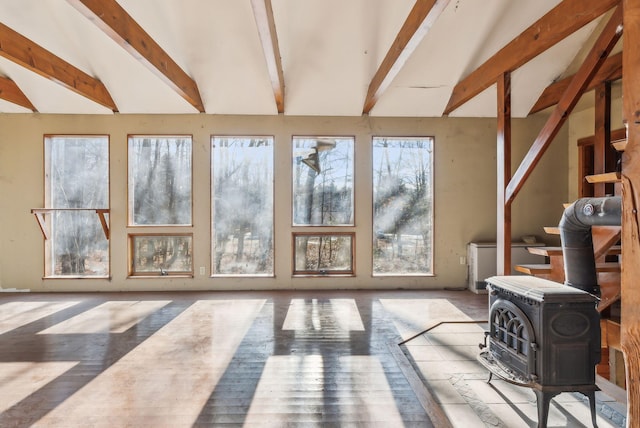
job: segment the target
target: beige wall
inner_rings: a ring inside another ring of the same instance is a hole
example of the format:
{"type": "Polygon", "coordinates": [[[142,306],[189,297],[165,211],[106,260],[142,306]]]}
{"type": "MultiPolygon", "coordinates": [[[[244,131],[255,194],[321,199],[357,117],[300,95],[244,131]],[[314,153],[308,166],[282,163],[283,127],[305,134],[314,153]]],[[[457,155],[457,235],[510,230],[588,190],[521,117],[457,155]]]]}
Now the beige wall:
{"type": "MultiPolygon", "coordinates": [[[[496,119],[326,117],[175,115],[60,115],[27,114],[0,116],[0,287],[40,291],[98,290],[103,291],[180,289],[184,290],[314,288],[465,288],[467,271],[460,258],[466,256],[466,244],[471,241],[494,241],[496,226],[496,119]],[[29,209],[43,206],[43,134],[109,134],[111,157],[111,280],[85,280],[43,279],[43,238],[29,209]],[[194,138],[194,256],[195,278],[127,279],[126,174],[128,133],[192,134],[194,138]],[[276,165],[275,184],[276,222],[275,226],[276,254],[275,278],[213,278],[198,275],[202,265],[210,272],[210,205],[209,142],[211,134],[274,135],[276,143],[276,165]],[[356,135],[356,278],[291,278],[290,139],[296,135],[356,135]],[[370,143],[372,135],[419,136],[435,136],[435,275],[431,277],[371,277],[371,160],[370,143]]],[[[563,129],[541,161],[513,205],[513,235],[516,240],[522,235],[534,234],[555,244],[554,238],[545,236],[542,227],[557,224],[567,193],[567,130],[563,129]]],[[[513,161],[515,169],[544,122],[545,116],[513,120],[513,161]]]]}

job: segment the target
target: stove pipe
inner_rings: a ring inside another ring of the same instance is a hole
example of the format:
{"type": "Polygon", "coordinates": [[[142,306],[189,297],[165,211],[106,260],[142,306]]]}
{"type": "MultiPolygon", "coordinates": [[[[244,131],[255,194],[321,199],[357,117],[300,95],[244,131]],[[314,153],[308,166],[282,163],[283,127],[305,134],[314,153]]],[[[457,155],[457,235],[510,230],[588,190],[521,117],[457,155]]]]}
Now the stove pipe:
{"type": "Polygon", "coordinates": [[[600,297],[600,289],[598,284],[591,229],[593,225],[604,226],[612,226],[621,225],[621,197],[581,198],[565,209],[559,225],[565,272],[565,284],[577,288],[600,297]]]}

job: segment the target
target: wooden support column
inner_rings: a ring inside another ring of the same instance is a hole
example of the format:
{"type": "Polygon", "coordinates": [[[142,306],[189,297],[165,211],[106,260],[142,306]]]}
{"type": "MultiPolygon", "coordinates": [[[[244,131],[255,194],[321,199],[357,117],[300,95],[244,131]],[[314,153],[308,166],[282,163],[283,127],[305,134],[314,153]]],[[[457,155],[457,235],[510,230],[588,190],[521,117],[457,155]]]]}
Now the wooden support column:
{"type": "Polygon", "coordinates": [[[498,275],[511,275],[511,201],[507,201],[505,197],[506,187],[511,177],[511,88],[510,73],[502,73],[497,80],[497,203],[497,267],[496,271],[498,275]]]}
{"type": "Polygon", "coordinates": [[[584,62],[572,79],[555,108],[528,152],[515,172],[506,189],[506,201],[512,201],[516,196],[550,144],[572,111],[584,90],[605,60],[622,34],[622,13],[621,8],[617,6],[605,27],[586,58],[584,62]]]}
{"type": "Polygon", "coordinates": [[[624,15],[623,19],[624,31],[623,62],[623,117],[628,126],[627,137],[628,141],[623,157],[622,175],[623,181],[622,191],[623,203],[622,234],[622,267],[621,290],[622,307],[621,320],[621,346],[624,353],[626,368],[627,402],[627,427],[640,427],[640,309],[640,285],[638,279],[640,275],[640,107],[640,51],[637,47],[640,43],[640,0],[622,0],[624,15]]]}
{"type": "MultiPolygon", "coordinates": [[[[610,82],[606,81],[597,86],[595,92],[595,118],[594,163],[594,169],[593,174],[602,174],[606,172],[606,167],[605,152],[609,149],[611,130],[611,86],[610,82]]],[[[599,197],[605,196],[605,183],[594,183],[594,196],[599,197]]]]}

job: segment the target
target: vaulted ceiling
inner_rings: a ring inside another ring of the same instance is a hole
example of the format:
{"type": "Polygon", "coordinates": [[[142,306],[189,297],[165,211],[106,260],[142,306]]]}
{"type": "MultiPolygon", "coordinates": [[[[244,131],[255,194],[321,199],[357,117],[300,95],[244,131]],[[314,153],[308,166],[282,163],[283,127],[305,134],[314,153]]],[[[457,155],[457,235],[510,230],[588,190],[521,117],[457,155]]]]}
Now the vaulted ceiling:
{"type": "Polygon", "coordinates": [[[526,117],[548,86],[573,72],[601,27],[608,10],[617,4],[617,0],[154,0],[1,0],[0,5],[0,113],[68,113],[72,114],[189,113],[263,115],[395,116],[439,117],[443,115],[470,117],[496,117],[496,79],[501,72],[512,72],[512,116],[526,117]]]}

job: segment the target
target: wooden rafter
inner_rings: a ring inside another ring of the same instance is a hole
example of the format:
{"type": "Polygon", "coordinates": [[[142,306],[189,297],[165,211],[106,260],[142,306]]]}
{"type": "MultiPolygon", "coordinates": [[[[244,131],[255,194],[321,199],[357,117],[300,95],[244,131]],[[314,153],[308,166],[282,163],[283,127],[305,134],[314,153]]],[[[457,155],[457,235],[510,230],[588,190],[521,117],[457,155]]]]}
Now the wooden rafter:
{"type": "Polygon", "coordinates": [[[36,112],[37,110],[26,96],[14,81],[8,78],[0,76],[0,98],[15,104],[26,108],[36,112]]]}
{"type": "Polygon", "coordinates": [[[183,98],[200,112],[205,111],[197,85],[158,44],[115,0],[66,0],[86,17],[94,23],[117,43],[132,55],[183,98]]]}
{"type": "Polygon", "coordinates": [[[254,16],[261,42],[273,91],[278,113],[284,113],[284,97],[285,89],[283,71],[276,29],[271,0],[251,0],[254,16]]]}
{"type": "Polygon", "coordinates": [[[112,110],[117,112],[117,108],[106,88],[100,81],[82,71],[0,22],[0,56],[18,64],[46,78],[59,84],[72,91],[112,110]]]}
{"type": "MultiPolygon", "coordinates": [[[[604,63],[585,90],[586,91],[592,90],[602,83],[618,80],[622,77],[622,52],[609,57],[604,63]]],[[[574,76],[569,76],[548,86],[543,92],[528,114],[536,113],[556,104],[574,76]]]]}
{"type": "Polygon", "coordinates": [[[584,90],[607,57],[622,34],[622,8],[617,7],[597,40],[578,71],[574,76],[558,103],[510,181],[506,191],[506,201],[512,201],[519,191],[566,120],[576,104],[584,90]]]}
{"type": "Polygon", "coordinates": [[[363,108],[363,114],[368,114],[374,106],[382,94],[389,86],[416,48],[446,7],[450,0],[417,0],[370,83],[363,108]]]}
{"type": "Polygon", "coordinates": [[[622,78],[623,106],[623,117],[628,126],[627,145],[623,154],[622,171],[623,176],[622,193],[622,239],[621,314],[621,345],[624,355],[626,374],[627,398],[627,427],[640,426],[640,354],[640,287],[637,286],[640,273],[640,110],[640,51],[637,47],[640,42],[640,0],[623,0],[624,20],[623,67],[626,71],[622,78]]]}
{"type": "Polygon", "coordinates": [[[543,52],[618,4],[620,0],[563,0],[562,2],[529,27],[456,85],[443,114],[449,114],[493,84],[502,73],[513,71],[543,52]]]}

